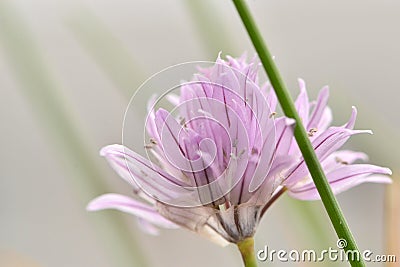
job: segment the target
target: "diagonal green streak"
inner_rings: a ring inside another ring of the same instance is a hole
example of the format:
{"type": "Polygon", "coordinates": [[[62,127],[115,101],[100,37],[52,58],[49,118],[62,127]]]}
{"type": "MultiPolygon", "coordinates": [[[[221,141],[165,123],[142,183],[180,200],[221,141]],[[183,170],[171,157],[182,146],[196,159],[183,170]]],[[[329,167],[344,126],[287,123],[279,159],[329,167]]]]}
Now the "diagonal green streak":
{"type": "MultiPolygon", "coordinates": [[[[51,75],[48,67],[44,62],[40,50],[35,44],[27,26],[10,2],[0,1],[0,41],[3,47],[9,63],[13,69],[23,94],[32,106],[38,117],[46,128],[46,132],[53,142],[55,149],[61,160],[66,161],[69,166],[76,188],[81,194],[82,210],[91,197],[108,191],[106,186],[101,182],[102,172],[96,165],[96,161],[92,156],[72,116],[65,102],[57,92],[60,88],[51,75]]],[[[104,247],[114,253],[112,259],[116,266],[147,266],[146,262],[134,237],[130,234],[131,230],[121,216],[117,215],[111,217],[104,214],[95,216],[104,216],[103,220],[96,224],[98,231],[108,238],[103,243],[108,244],[104,247]]]]}
{"type": "Polygon", "coordinates": [[[134,91],[139,86],[138,81],[143,80],[144,75],[135,63],[135,61],[129,51],[117,37],[109,30],[105,24],[88,9],[81,9],[68,19],[67,24],[78,41],[79,43],[110,79],[121,91],[123,95],[129,99],[134,91]]]}
{"type": "Polygon", "coordinates": [[[185,6],[189,13],[194,25],[195,30],[200,39],[202,44],[207,51],[207,53],[211,60],[214,60],[218,52],[222,51],[225,54],[234,54],[236,50],[234,44],[236,43],[229,40],[233,40],[223,25],[222,17],[218,15],[215,9],[216,2],[212,0],[183,0],[185,6]]]}
{"type": "MultiPolygon", "coordinates": [[[[296,110],[293,102],[280,74],[252,16],[244,0],[232,0],[256,50],[272,85],[275,91],[279,101],[286,116],[295,119],[296,125],[294,133],[295,137],[314,182],[321,197],[322,201],[338,237],[346,240],[347,244],[346,251],[351,250],[358,250],[356,243],[338,203],[332,191],[310,141],[306,131],[296,110]]],[[[351,266],[366,266],[362,259],[359,261],[354,261],[350,259],[351,266]]]]}

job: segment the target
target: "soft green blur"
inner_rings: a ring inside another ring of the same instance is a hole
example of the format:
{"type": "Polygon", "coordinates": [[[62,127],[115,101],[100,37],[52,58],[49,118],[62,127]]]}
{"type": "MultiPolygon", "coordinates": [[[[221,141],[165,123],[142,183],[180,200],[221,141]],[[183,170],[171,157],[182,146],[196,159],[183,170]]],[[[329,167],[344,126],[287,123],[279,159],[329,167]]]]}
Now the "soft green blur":
{"type": "MultiPolygon", "coordinates": [[[[163,231],[157,238],[139,232],[135,219],[114,211],[87,213],[84,206],[90,199],[104,192],[130,193],[129,188],[108,167],[106,161],[98,156],[98,150],[104,145],[121,142],[122,117],[130,96],[147,77],[170,65],[193,60],[213,60],[220,51],[238,56],[246,50],[251,57],[254,51],[230,1],[193,0],[156,1],[22,0],[1,0],[0,5],[0,87],[1,149],[0,156],[0,266],[144,266],[146,261],[151,266],[241,266],[240,258],[233,246],[222,248],[184,230],[163,231]]],[[[315,0],[307,1],[248,1],[263,33],[267,37],[279,67],[294,97],[297,93],[296,78],[304,77],[313,98],[324,84],[332,86],[330,104],[337,124],[342,124],[349,116],[352,104],[359,109],[357,128],[374,130],[374,136],[355,136],[347,147],[368,152],[371,162],[395,168],[399,166],[400,153],[398,108],[399,92],[398,84],[400,57],[399,3],[395,1],[363,1],[324,3],[315,0]]],[[[285,196],[268,211],[256,234],[256,250],[268,245],[272,249],[305,249],[335,247],[335,234],[320,202],[300,202],[285,196]]],[[[360,185],[338,197],[361,250],[368,249],[382,254],[385,248],[384,225],[394,225],[384,221],[384,185],[360,185]]],[[[284,263],[275,262],[267,266],[279,266],[284,263]]],[[[304,267],[317,264],[298,264],[304,267]]],[[[338,262],[334,266],[347,266],[338,262]]]]}

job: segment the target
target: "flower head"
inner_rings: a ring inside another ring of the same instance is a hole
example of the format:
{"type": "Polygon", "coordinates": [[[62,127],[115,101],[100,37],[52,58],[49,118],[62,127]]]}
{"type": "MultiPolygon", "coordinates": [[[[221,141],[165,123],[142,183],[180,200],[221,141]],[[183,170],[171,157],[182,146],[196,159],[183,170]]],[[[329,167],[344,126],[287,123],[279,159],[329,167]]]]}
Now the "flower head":
{"type": "MultiPolygon", "coordinates": [[[[154,225],[169,228],[183,227],[218,241],[237,243],[253,235],[261,218],[269,206],[286,190],[293,197],[301,199],[319,199],[318,194],[293,136],[294,120],[276,116],[277,99],[269,83],[259,86],[257,59],[247,63],[246,56],[237,59],[229,57],[225,61],[219,57],[213,67],[200,70],[190,82],[182,84],[179,96],[169,97],[175,108],[170,112],[161,108],[155,110],[156,103],[155,99],[150,100],[146,127],[150,140],[147,148],[156,162],[151,161],[121,145],[113,145],[102,148],[101,153],[122,178],[128,182],[136,195],[143,199],[145,203],[117,194],[107,194],[94,199],[88,206],[89,210],[113,208],[137,215],[145,229],[154,233],[154,225]],[[177,110],[178,116],[172,115],[177,110]]],[[[356,116],[355,107],[348,123],[340,127],[329,127],[332,115],[327,105],[328,89],[323,88],[316,102],[309,102],[304,82],[300,79],[300,94],[297,99],[296,106],[334,192],[338,193],[364,182],[391,182],[386,175],[391,173],[389,169],[367,164],[352,164],[358,160],[366,160],[366,154],[350,151],[336,151],[353,135],[370,131],[353,130],[356,116]]]]}

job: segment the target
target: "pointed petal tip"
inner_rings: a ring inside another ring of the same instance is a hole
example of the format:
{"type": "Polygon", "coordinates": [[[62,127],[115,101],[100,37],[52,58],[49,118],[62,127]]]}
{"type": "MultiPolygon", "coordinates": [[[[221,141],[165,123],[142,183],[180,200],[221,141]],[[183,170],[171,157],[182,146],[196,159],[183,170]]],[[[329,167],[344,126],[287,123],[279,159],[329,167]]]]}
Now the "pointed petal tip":
{"type": "Polygon", "coordinates": [[[111,206],[110,203],[110,202],[116,199],[125,199],[123,200],[129,199],[129,197],[113,193],[108,193],[101,195],[91,200],[86,207],[86,210],[89,211],[96,211],[113,208],[112,204],[111,206]]]}
{"type": "Polygon", "coordinates": [[[286,118],[285,120],[285,124],[288,126],[294,125],[296,121],[294,119],[290,118],[286,118]]]}
{"type": "Polygon", "coordinates": [[[392,175],[392,170],[386,167],[382,167],[373,165],[369,165],[376,169],[373,169],[375,170],[371,171],[371,175],[374,176],[385,177],[390,180],[392,179],[388,177],[388,175],[392,175]]]}
{"type": "Polygon", "coordinates": [[[391,169],[389,168],[384,168],[386,171],[387,176],[388,175],[392,175],[393,174],[391,169]]]}
{"type": "Polygon", "coordinates": [[[354,106],[352,106],[352,110],[351,115],[349,120],[345,125],[345,127],[349,129],[353,129],[357,116],[357,112],[358,114],[357,108],[354,106]]]}
{"type": "Polygon", "coordinates": [[[345,132],[349,134],[349,135],[362,134],[368,134],[372,135],[373,133],[373,131],[369,129],[367,130],[353,130],[346,128],[344,128],[345,132]]]}
{"type": "Polygon", "coordinates": [[[358,156],[359,154],[359,159],[365,162],[369,160],[369,156],[365,153],[361,152],[357,152],[358,156]]]}
{"type": "Polygon", "coordinates": [[[124,147],[124,146],[120,144],[111,144],[113,145],[108,145],[101,148],[99,152],[100,156],[107,157],[108,154],[111,154],[109,153],[116,150],[119,151],[125,148],[124,147]]]}
{"type": "Polygon", "coordinates": [[[318,100],[322,99],[326,99],[326,102],[330,95],[330,89],[328,85],[324,85],[326,86],[323,86],[319,93],[318,98],[318,100]]]}
{"type": "Polygon", "coordinates": [[[139,227],[144,233],[154,236],[159,236],[160,234],[160,230],[156,226],[145,220],[141,218],[137,218],[137,222],[139,227]]]}
{"type": "Polygon", "coordinates": [[[372,130],[366,130],[365,132],[368,134],[373,135],[374,134],[372,130]]]}
{"type": "Polygon", "coordinates": [[[164,125],[164,124],[167,120],[172,118],[172,115],[167,110],[163,108],[160,108],[156,111],[155,116],[155,122],[158,128],[159,127],[164,125]]]}
{"type": "Polygon", "coordinates": [[[87,210],[85,211],[95,211],[93,208],[93,203],[92,205],[93,200],[91,201],[87,204],[87,205],[85,209],[87,210]]]}
{"type": "Polygon", "coordinates": [[[93,199],[87,204],[86,209],[86,210],[91,212],[94,211],[98,211],[104,209],[99,204],[106,195],[106,198],[108,194],[106,194],[97,197],[93,199]]]}
{"type": "Polygon", "coordinates": [[[321,89],[321,93],[328,94],[329,96],[330,87],[327,85],[323,86],[323,88],[321,89]]]}
{"type": "Polygon", "coordinates": [[[100,156],[106,157],[106,155],[107,155],[110,148],[110,146],[114,146],[112,145],[108,145],[103,147],[102,147],[99,152],[100,156]]]}
{"type": "Polygon", "coordinates": [[[361,132],[368,134],[373,135],[373,131],[371,130],[362,130],[361,132]]]}
{"type": "Polygon", "coordinates": [[[114,209],[134,215],[137,217],[147,221],[149,223],[166,228],[171,229],[175,229],[179,226],[164,217],[150,204],[144,203],[127,196],[117,194],[113,193],[108,193],[103,195],[99,196],[91,201],[88,205],[86,209],[89,211],[95,211],[107,209],[114,209]]]}
{"type": "Polygon", "coordinates": [[[222,53],[221,49],[218,53],[216,61],[216,63],[220,63],[223,62],[222,58],[221,57],[222,53]]]}
{"type": "Polygon", "coordinates": [[[245,50],[239,58],[244,61],[247,59],[247,55],[248,55],[247,51],[245,50]]]}
{"type": "Polygon", "coordinates": [[[306,84],[304,80],[305,79],[300,78],[296,79],[298,80],[298,84],[300,89],[300,92],[302,92],[306,90],[306,84]]]}
{"type": "Polygon", "coordinates": [[[158,94],[153,93],[150,97],[148,101],[147,102],[147,112],[149,113],[154,112],[154,108],[156,103],[157,103],[158,99],[158,94]]]}
{"type": "Polygon", "coordinates": [[[352,118],[355,122],[358,113],[358,109],[354,106],[351,107],[352,110],[351,115],[351,120],[352,118]]]}
{"type": "Polygon", "coordinates": [[[101,209],[95,208],[95,207],[93,203],[91,201],[86,207],[86,211],[91,212],[97,211],[101,209]]]}
{"type": "Polygon", "coordinates": [[[386,175],[376,174],[378,175],[372,175],[366,178],[367,182],[375,183],[388,184],[392,184],[393,182],[393,180],[389,177],[386,175]]]}

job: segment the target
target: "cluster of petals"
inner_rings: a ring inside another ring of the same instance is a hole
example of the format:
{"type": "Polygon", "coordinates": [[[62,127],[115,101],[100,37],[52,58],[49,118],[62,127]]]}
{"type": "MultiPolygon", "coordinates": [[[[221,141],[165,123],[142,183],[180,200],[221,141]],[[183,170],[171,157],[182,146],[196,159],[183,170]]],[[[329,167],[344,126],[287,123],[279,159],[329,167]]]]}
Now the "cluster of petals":
{"type": "MultiPolygon", "coordinates": [[[[162,108],[155,109],[155,99],[150,100],[146,128],[151,141],[146,146],[153,160],[144,157],[121,145],[108,145],[99,152],[107,159],[113,169],[132,187],[135,198],[114,194],[101,195],[89,203],[88,210],[116,209],[136,215],[143,229],[151,233],[157,233],[157,227],[170,228],[183,227],[221,243],[236,243],[254,235],[257,225],[267,209],[284,191],[292,197],[303,200],[315,200],[320,198],[294,137],[295,121],[284,116],[277,116],[277,99],[273,89],[268,82],[260,85],[258,76],[259,64],[256,58],[248,62],[245,55],[237,59],[228,56],[226,61],[218,57],[213,67],[199,70],[190,82],[182,84],[179,94],[168,97],[180,115],[176,116],[162,108]]],[[[368,157],[364,153],[340,149],[352,135],[372,132],[368,130],[354,130],[357,112],[353,106],[349,121],[342,126],[331,126],[332,112],[328,106],[329,88],[323,87],[315,101],[309,100],[304,80],[299,80],[300,92],[295,102],[296,108],[333,191],[337,194],[365,182],[390,183],[390,169],[363,163],[368,157]]]]}

